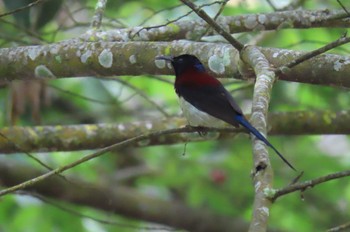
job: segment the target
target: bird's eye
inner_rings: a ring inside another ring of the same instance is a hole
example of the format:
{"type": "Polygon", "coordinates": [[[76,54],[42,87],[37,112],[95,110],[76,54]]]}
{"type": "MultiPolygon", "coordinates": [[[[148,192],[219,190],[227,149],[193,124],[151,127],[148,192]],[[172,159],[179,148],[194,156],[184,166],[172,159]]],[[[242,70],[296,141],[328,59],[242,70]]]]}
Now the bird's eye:
{"type": "Polygon", "coordinates": [[[200,63],[197,63],[193,66],[195,67],[197,71],[201,72],[205,72],[205,70],[204,66],[200,63]]]}

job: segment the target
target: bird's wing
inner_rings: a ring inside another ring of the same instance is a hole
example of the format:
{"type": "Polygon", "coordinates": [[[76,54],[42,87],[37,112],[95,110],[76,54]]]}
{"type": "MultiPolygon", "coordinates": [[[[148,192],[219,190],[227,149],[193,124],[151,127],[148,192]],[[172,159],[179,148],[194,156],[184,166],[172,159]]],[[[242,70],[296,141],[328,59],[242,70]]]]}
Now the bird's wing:
{"type": "Polygon", "coordinates": [[[242,115],[242,111],[230,94],[222,85],[216,86],[209,86],[207,85],[198,87],[193,85],[189,86],[185,85],[177,86],[177,91],[178,95],[182,97],[191,104],[198,109],[202,111],[207,113],[212,116],[220,119],[236,127],[239,125],[235,118],[236,115],[242,115]]]}

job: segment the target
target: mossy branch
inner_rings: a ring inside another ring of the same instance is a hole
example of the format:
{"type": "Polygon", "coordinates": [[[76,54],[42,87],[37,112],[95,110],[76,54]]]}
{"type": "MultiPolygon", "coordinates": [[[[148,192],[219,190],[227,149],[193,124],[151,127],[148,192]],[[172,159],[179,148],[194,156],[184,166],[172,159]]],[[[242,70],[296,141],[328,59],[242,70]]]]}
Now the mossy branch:
{"type": "MultiPolygon", "coordinates": [[[[7,127],[0,129],[0,133],[7,138],[0,137],[0,150],[4,153],[50,151],[69,151],[95,149],[101,148],[134,136],[141,133],[147,133],[157,130],[162,130],[168,128],[178,128],[186,125],[186,120],[182,118],[168,118],[168,119],[128,123],[112,124],[102,124],[54,126],[16,127],[7,127]]],[[[340,112],[322,111],[309,111],[277,113],[270,113],[268,116],[268,127],[269,135],[289,135],[334,134],[350,134],[350,111],[338,111],[340,112]]],[[[229,128],[225,131],[219,130],[215,133],[211,133],[204,137],[193,134],[179,133],[171,135],[163,135],[159,137],[154,137],[146,143],[137,143],[132,146],[136,147],[145,146],[175,144],[189,142],[230,138],[243,131],[242,129],[229,128]]]]}
{"type": "MultiPolygon", "coordinates": [[[[185,41],[163,42],[143,42],[78,42],[67,41],[65,42],[39,46],[31,46],[0,49],[0,83],[21,79],[48,79],[69,77],[104,76],[126,75],[161,74],[173,75],[173,71],[166,67],[164,63],[160,63],[153,60],[157,55],[170,53],[175,54],[189,53],[198,56],[211,73],[218,77],[233,77],[242,79],[235,58],[239,54],[230,44],[205,43],[185,41]],[[223,66],[217,66],[219,62],[223,66]]],[[[350,87],[350,79],[346,77],[350,71],[350,64],[349,57],[329,54],[322,54],[298,65],[292,69],[284,71],[278,79],[296,82],[345,87],[350,87]]],[[[274,67],[280,67],[301,56],[304,52],[296,52],[291,50],[270,48],[261,48],[262,52],[274,67]]]]}

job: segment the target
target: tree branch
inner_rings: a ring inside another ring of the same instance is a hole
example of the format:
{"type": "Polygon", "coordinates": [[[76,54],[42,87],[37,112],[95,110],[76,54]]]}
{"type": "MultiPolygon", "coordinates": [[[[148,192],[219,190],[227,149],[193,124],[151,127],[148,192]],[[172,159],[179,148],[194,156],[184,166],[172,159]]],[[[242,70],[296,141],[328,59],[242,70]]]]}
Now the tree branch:
{"type": "MultiPolygon", "coordinates": [[[[90,183],[74,178],[70,177],[70,182],[67,182],[56,176],[51,177],[27,188],[27,191],[31,191],[49,197],[75,204],[87,206],[138,220],[144,220],[190,231],[206,232],[219,231],[247,231],[248,225],[240,219],[234,219],[231,217],[215,214],[205,209],[193,209],[188,207],[181,202],[160,200],[140,193],[130,188],[119,185],[118,186],[100,183],[98,184],[90,183]]],[[[44,173],[25,165],[9,160],[2,160],[0,163],[0,180],[3,185],[8,186],[18,185],[19,184],[43,175],[44,173]]]]}
{"type": "Polygon", "coordinates": [[[309,180],[304,182],[292,184],[286,187],[276,190],[272,197],[269,198],[273,201],[274,201],[278,198],[284,195],[288,194],[292,192],[299,191],[299,190],[303,192],[304,191],[315,186],[328,181],[345,177],[350,176],[350,170],[329,174],[312,180],[309,180]]]}
{"type": "Polygon", "coordinates": [[[280,75],[280,73],[282,73],[285,68],[290,69],[301,63],[302,63],[312,58],[328,51],[334,48],[350,42],[350,37],[342,36],[342,37],[320,48],[304,54],[296,59],[281,67],[277,70],[276,75],[280,75]]]}
{"type": "MultiPolygon", "coordinates": [[[[242,60],[249,64],[249,66],[253,68],[256,76],[256,82],[254,88],[251,122],[254,127],[258,129],[261,133],[266,135],[267,121],[266,117],[273,83],[275,80],[275,74],[270,69],[270,64],[258,48],[251,46],[246,46],[241,53],[242,60]]],[[[252,138],[253,146],[254,168],[254,179],[255,193],[253,209],[253,214],[249,229],[249,232],[261,232],[266,231],[268,224],[270,206],[272,202],[264,195],[264,189],[271,189],[273,181],[273,170],[272,170],[266,145],[254,136],[252,138]]]]}
{"type": "MultiPolygon", "coordinates": [[[[226,31],[231,34],[245,32],[276,30],[288,29],[293,28],[298,29],[317,28],[321,27],[328,28],[349,28],[350,22],[347,18],[349,16],[342,10],[319,10],[315,11],[303,10],[289,10],[269,13],[247,14],[236,16],[222,16],[217,18],[216,22],[221,28],[225,28],[226,31]]],[[[163,25],[148,27],[137,27],[125,29],[115,29],[104,31],[94,33],[94,37],[89,33],[84,34],[78,38],[84,41],[91,41],[93,37],[95,42],[97,40],[108,41],[121,41],[126,42],[131,40],[142,41],[168,41],[184,39],[190,39],[197,38],[206,31],[208,23],[202,20],[187,20],[179,21],[181,17],[163,25]]],[[[216,35],[211,32],[207,35],[216,35]]]]}
{"type": "MultiPolygon", "coordinates": [[[[184,118],[173,118],[175,117],[161,120],[157,119],[150,121],[114,124],[102,124],[55,126],[15,127],[7,127],[0,129],[0,134],[9,139],[5,139],[0,135],[0,149],[3,154],[20,152],[57,151],[69,151],[95,149],[102,148],[135,136],[142,132],[147,133],[168,128],[179,128],[188,124],[184,118]]],[[[350,111],[341,111],[337,112],[327,111],[308,111],[303,112],[269,113],[268,120],[269,135],[300,135],[323,134],[350,134],[350,111]]],[[[226,131],[217,129],[217,132],[209,133],[208,136],[195,136],[184,133],[180,133],[151,138],[147,144],[136,143],[132,146],[138,147],[145,146],[176,144],[180,143],[231,138],[244,130],[231,127],[227,127],[226,131]]]]}
{"type": "Polygon", "coordinates": [[[234,38],[220,26],[211,18],[206,14],[204,10],[199,8],[192,2],[188,0],[179,0],[182,2],[192,9],[195,13],[208,23],[216,32],[222,36],[235,48],[239,51],[241,51],[243,48],[243,44],[234,38]]]}
{"type": "MultiPolygon", "coordinates": [[[[216,77],[231,76],[242,79],[234,59],[238,55],[237,51],[229,44],[205,43],[183,41],[151,43],[141,42],[116,43],[108,42],[74,43],[70,41],[60,43],[40,46],[32,46],[0,49],[0,81],[10,81],[20,79],[28,79],[37,78],[41,79],[70,77],[93,76],[133,75],[152,74],[173,74],[173,71],[164,65],[154,61],[154,57],[160,54],[164,54],[169,50],[174,54],[190,53],[200,57],[202,62],[208,67],[208,71],[215,73],[216,77]]],[[[350,70],[350,57],[328,54],[323,54],[307,61],[280,75],[280,80],[335,86],[350,87],[350,79],[346,77],[350,70]]],[[[304,53],[284,49],[260,48],[263,53],[274,67],[279,67],[301,56],[304,53]]]]}
{"type": "Polygon", "coordinates": [[[95,13],[92,19],[91,25],[92,29],[99,29],[101,27],[103,16],[106,7],[107,1],[108,0],[98,0],[96,4],[95,11],[95,13]]]}
{"type": "Polygon", "coordinates": [[[17,13],[24,10],[32,7],[40,3],[42,3],[45,1],[43,0],[37,0],[35,1],[30,3],[26,5],[15,9],[4,13],[0,14],[0,18],[3,17],[17,13]]]}
{"type": "Polygon", "coordinates": [[[139,135],[100,149],[94,153],[88,155],[70,163],[66,165],[59,167],[37,177],[24,182],[17,185],[0,191],[0,196],[8,194],[21,189],[27,188],[37,183],[47,179],[52,176],[59,174],[63,172],[81,164],[92,159],[100,156],[104,154],[109,151],[111,151],[115,149],[119,149],[126,146],[131,145],[143,140],[147,140],[153,137],[158,137],[163,135],[176,133],[183,132],[192,132],[196,131],[192,128],[186,127],[187,128],[172,129],[152,132],[148,134],[139,135]]]}
{"type": "Polygon", "coordinates": [[[327,232],[337,232],[344,231],[344,229],[349,229],[350,227],[350,222],[343,224],[332,228],[327,230],[327,232]]]}

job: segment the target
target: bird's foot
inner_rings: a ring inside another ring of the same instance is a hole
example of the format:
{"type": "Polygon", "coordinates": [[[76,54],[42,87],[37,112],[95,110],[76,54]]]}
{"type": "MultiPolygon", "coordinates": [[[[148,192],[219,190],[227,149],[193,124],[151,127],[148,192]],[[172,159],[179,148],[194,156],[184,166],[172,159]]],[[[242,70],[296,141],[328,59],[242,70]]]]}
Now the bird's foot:
{"type": "Polygon", "coordinates": [[[193,129],[202,137],[205,137],[203,136],[207,135],[208,131],[208,128],[206,127],[200,126],[196,126],[186,125],[186,127],[193,129]]]}

